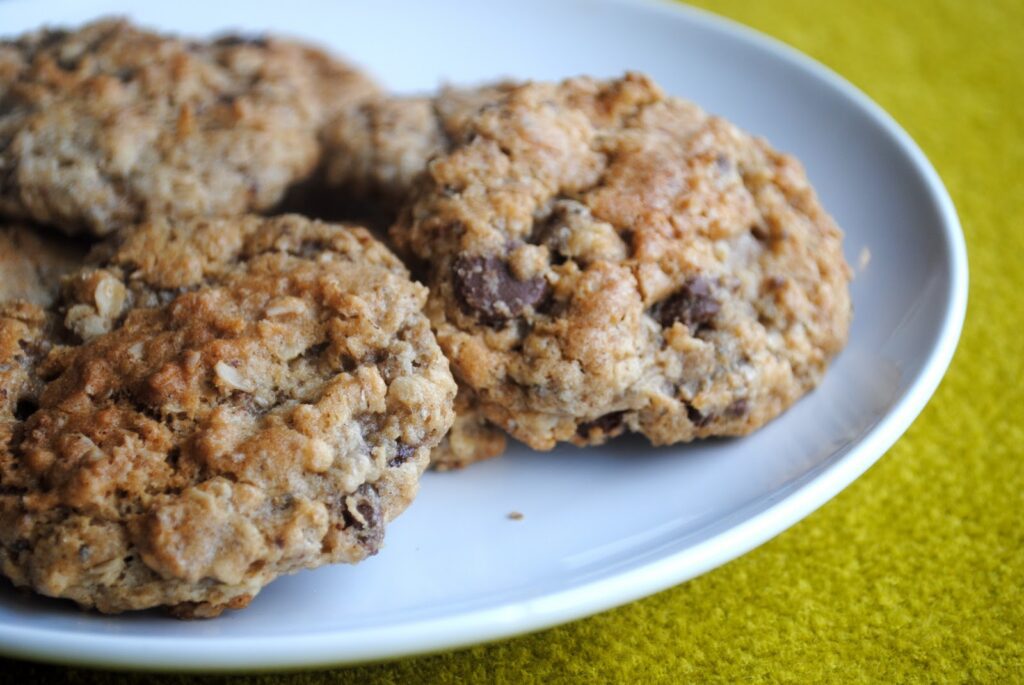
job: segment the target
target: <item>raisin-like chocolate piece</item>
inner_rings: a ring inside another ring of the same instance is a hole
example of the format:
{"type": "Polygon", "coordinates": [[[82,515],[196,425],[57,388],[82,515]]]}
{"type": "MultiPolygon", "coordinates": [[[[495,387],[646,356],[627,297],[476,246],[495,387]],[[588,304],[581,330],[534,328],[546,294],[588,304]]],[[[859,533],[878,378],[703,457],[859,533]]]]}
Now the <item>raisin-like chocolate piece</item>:
{"type": "Polygon", "coordinates": [[[455,293],[464,312],[475,316],[486,324],[498,324],[518,316],[528,307],[539,305],[545,298],[548,292],[548,284],[544,278],[536,277],[523,281],[516,279],[510,270],[507,262],[496,256],[459,256],[452,267],[455,293]]]}
{"type": "Polygon", "coordinates": [[[622,427],[625,415],[625,411],[616,411],[601,416],[591,421],[580,424],[577,429],[577,434],[582,438],[588,438],[593,431],[599,431],[610,436],[622,427]]]}
{"type": "Polygon", "coordinates": [[[653,313],[655,317],[663,327],[668,328],[678,322],[691,327],[699,327],[709,325],[720,310],[720,305],[711,292],[711,287],[706,279],[699,277],[695,277],[687,280],[683,287],[667,299],[655,306],[653,313]]]}

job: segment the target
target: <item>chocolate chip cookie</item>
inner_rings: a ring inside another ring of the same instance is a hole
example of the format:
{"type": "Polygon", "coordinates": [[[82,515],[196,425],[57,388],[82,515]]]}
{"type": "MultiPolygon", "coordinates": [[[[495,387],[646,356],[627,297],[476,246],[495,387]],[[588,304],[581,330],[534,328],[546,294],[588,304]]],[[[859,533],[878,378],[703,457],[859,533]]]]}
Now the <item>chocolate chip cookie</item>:
{"type": "Polygon", "coordinates": [[[53,303],[58,291],[61,276],[81,266],[87,249],[78,242],[59,238],[37,229],[23,225],[0,225],[0,301],[20,299],[45,307],[53,303]]]}
{"type": "Polygon", "coordinates": [[[377,90],[361,73],[310,46],[278,39],[229,36],[205,43],[144,31],[126,22],[106,20],[71,31],[47,29],[0,42],[0,213],[58,227],[70,234],[103,235],[148,216],[224,216],[272,208],[290,185],[311,175],[319,160],[318,130],[339,109],[377,90]]]}
{"type": "Polygon", "coordinates": [[[386,524],[410,504],[430,453],[451,426],[456,386],[422,309],[428,292],[410,279],[401,263],[366,231],[292,217],[251,218],[151,222],[123,235],[90,257],[97,263],[65,278],[58,306],[49,311],[21,300],[4,304],[0,315],[0,570],[17,585],[110,613],[164,605],[181,616],[210,616],[246,605],[262,587],[280,575],[335,562],[357,562],[379,550],[386,524]]]}
{"type": "Polygon", "coordinates": [[[474,392],[484,416],[536,449],[551,449],[558,441],[596,445],[629,429],[659,445],[709,436],[746,434],[769,421],[818,384],[831,358],[844,346],[850,321],[849,270],[841,250],[842,233],[821,206],[798,161],[690,103],[665,95],[649,78],[633,74],[616,80],[573,79],[557,84],[535,83],[510,88],[496,100],[439,126],[445,131],[442,153],[432,156],[391,236],[396,246],[428,269],[429,315],[458,381],[474,392]]]}

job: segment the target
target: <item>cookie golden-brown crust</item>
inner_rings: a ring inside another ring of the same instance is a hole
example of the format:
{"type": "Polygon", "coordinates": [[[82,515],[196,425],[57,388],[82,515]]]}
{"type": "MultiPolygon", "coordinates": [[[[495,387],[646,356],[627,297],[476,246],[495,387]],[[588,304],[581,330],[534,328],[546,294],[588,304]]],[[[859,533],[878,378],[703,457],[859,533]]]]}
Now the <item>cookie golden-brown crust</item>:
{"type": "Polygon", "coordinates": [[[273,207],[290,185],[307,177],[319,162],[318,129],[336,110],[376,91],[368,78],[317,50],[299,43],[276,39],[227,37],[211,42],[190,41],[141,30],[122,20],[94,22],[75,31],[42,30],[0,43],[0,213],[56,226],[68,233],[105,234],[148,216],[224,216],[273,207]]]}
{"type": "Polygon", "coordinates": [[[0,225],[0,302],[15,299],[22,299],[44,307],[50,306],[56,297],[62,276],[82,265],[86,250],[83,245],[66,239],[62,239],[25,225],[0,225]]]}
{"type": "Polygon", "coordinates": [[[447,129],[448,151],[433,157],[401,219],[391,228],[394,243],[430,268],[428,312],[458,380],[473,391],[485,416],[536,449],[551,449],[558,441],[595,444],[629,429],[661,445],[713,435],[742,435],[766,423],[819,382],[829,361],[845,343],[850,318],[849,271],[841,252],[841,232],[820,206],[799,162],[688,102],[666,96],[648,78],[633,74],[614,80],[573,79],[557,84],[529,84],[513,89],[447,129]]]}
{"type": "Polygon", "coordinates": [[[101,262],[66,279],[58,316],[21,302],[5,306],[0,323],[3,410],[0,456],[0,569],[16,584],[109,613],[165,605],[184,616],[207,616],[244,605],[276,576],[327,563],[358,561],[380,549],[385,524],[410,504],[430,454],[452,424],[455,384],[422,310],[427,290],[409,280],[402,264],[365,231],[286,216],[147,223],[98,254],[101,262]]]}

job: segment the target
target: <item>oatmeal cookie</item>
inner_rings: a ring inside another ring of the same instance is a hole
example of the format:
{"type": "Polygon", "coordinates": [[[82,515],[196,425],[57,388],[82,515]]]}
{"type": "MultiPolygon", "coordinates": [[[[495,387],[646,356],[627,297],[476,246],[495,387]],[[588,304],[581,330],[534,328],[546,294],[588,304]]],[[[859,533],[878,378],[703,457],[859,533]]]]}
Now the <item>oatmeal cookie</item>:
{"type": "Polygon", "coordinates": [[[798,161],[688,102],[667,96],[645,76],[631,74],[616,80],[573,79],[557,84],[533,83],[510,89],[497,100],[445,127],[447,150],[431,158],[391,235],[396,247],[427,267],[431,295],[427,310],[458,381],[474,392],[483,415],[535,449],[549,449],[561,441],[595,445],[626,430],[642,433],[657,445],[710,436],[747,434],[779,414],[820,381],[830,360],[845,344],[851,315],[848,268],[841,250],[842,233],[821,206],[798,161]]]}
{"type": "Polygon", "coordinates": [[[430,158],[451,148],[453,139],[465,124],[465,120],[515,87],[510,81],[474,88],[445,87],[435,97],[385,97],[371,98],[341,110],[322,130],[325,184],[331,190],[384,205],[380,212],[394,215],[408,196],[416,179],[423,173],[430,158]]]}
{"type": "Polygon", "coordinates": [[[93,256],[100,262],[65,278],[60,304],[51,313],[20,300],[3,306],[0,319],[0,446],[0,570],[17,585],[110,613],[164,605],[182,616],[210,616],[242,606],[275,577],[328,563],[356,562],[379,551],[386,524],[409,505],[431,452],[452,425],[455,384],[422,310],[427,295],[392,254],[364,230],[287,217],[148,222],[93,256]]]}
{"type": "Polygon", "coordinates": [[[191,41],[141,30],[125,21],[104,20],[71,31],[47,29],[0,42],[0,213],[58,227],[69,234],[86,233],[103,235],[148,216],[224,216],[273,208],[290,185],[309,176],[319,161],[318,130],[336,111],[377,91],[366,76],[310,46],[287,40],[230,36],[207,42],[191,41]]]}
{"type": "Polygon", "coordinates": [[[49,235],[40,230],[19,224],[5,225],[0,224],[0,302],[19,298],[44,307],[52,305],[58,291],[61,277],[82,265],[86,248],[76,241],[49,235]]]}

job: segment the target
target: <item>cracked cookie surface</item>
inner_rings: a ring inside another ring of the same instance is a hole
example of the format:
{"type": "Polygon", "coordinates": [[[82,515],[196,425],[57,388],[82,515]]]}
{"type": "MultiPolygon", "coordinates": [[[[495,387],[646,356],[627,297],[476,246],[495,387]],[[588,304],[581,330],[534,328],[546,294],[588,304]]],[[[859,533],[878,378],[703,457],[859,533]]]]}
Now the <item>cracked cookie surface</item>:
{"type": "Polygon", "coordinates": [[[108,613],[164,605],[181,616],[209,616],[244,605],[275,577],[328,563],[356,562],[379,551],[386,524],[411,502],[431,451],[451,426],[455,384],[422,310],[427,289],[411,281],[400,261],[364,230],[286,216],[146,223],[94,252],[92,265],[64,279],[59,305],[49,311],[20,300],[1,306],[0,326],[0,570],[16,584],[108,613]]]}
{"type": "Polygon", "coordinates": [[[535,449],[550,449],[560,441],[594,445],[627,430],[644,434],[657,445],[709,436],[746,434],[770,420],[819,383],[830,360],[845,345],[851,314],[848,286],[850,271],[841,252],[842,233],[820,205],[799,162],[692,104],[666,95],[645,76],[631,74],[616,80],[572,79],[556,84],[537,83],[508,88],[495,100],[433,126],[445,130],[444,143],[414,182],[413,196],[390,233],[396,246],[426,268],[431,291],[428,312],[458,381],[475,392],[483,415],[535,449]]]}
{"type": "Polygon", "coordinates": [[[291,185],[309,176],[319,160],[318,130],[335,111],[377,90],[370,80],[352,68],[305,44],[272,38],[227,36],[214,41],[193,41],[142,30],[125,21],[104,20],[71,31],[45,29],[0,42],[0,213],[58,227],[65,232],[102,235],[150,216],[225,216],[272,208],[291,185]]]}

